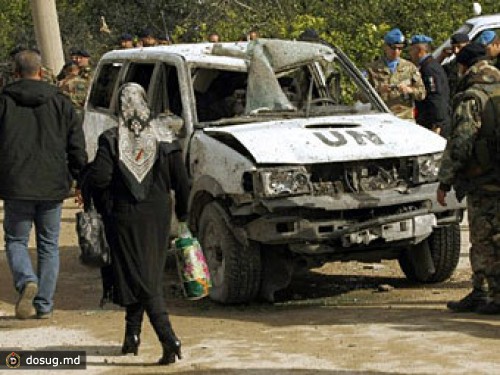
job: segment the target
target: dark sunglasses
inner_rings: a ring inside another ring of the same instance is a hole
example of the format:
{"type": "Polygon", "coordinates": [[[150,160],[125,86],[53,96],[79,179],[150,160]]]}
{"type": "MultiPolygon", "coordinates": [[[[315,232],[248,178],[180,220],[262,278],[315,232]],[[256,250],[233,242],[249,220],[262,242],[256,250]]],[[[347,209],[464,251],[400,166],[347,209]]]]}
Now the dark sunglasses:
{"type": "Polygon", "coordinates": [[[389,44],[390,49],[395,51],[396,50],[403,50],[404,48],[404,46],[390,45],[389,44]]]}

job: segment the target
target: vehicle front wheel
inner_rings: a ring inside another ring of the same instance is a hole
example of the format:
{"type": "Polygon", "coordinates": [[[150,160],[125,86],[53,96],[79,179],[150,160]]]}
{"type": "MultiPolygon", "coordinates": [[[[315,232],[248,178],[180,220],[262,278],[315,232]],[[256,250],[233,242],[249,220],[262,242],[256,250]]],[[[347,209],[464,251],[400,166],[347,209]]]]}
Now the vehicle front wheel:
{"type": "Polygon", "coordinates": [[[261,277],[261,265],[260,248],[257,243],[250,241],[246,244],[240,243],[233,233],[233,229],[229,223],[228,216],[226,212],[218,202],[210,202],[204,207],[199,220],[199,226],[198,237],[207,260],[213,285],[210,292],[210,297],[216,301],[227,304],[247,302],[255,298],[259,290],[261,277]]]}
{"type": "Polygon", "coordinates": [[[400,254],[399,263],[401,268],[409,280],[418,282],[429,283],[435,283],[444,281],[452,275],[458,264],[460,255],[460,229],[459,224],[454,224],[440,228],[436,228],[430,237],[426,240],[429,248],[431,260],[434,267],[433,273],[426,273],[418,272],[417,267],[422,266],[416,263],[422,259],[416,256],[416,245],[404,251],[400,254]]]}

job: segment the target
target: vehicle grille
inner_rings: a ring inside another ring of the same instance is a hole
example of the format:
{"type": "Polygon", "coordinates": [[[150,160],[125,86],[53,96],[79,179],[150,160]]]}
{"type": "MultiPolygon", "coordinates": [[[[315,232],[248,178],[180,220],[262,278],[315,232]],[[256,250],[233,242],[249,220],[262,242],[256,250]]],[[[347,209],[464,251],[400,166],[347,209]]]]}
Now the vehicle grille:
{"type": "Polygon", "coordinates": [[[412,183],[413,169],[413,164],[410,159],[386,159],[382,160],[378,160],[348,163],[338,163],[318,164],[310,166],[311,179],[314,195],[335,195],[343,193],[369,192],[374,191],[398,188],[406,188],[412,183]]]}

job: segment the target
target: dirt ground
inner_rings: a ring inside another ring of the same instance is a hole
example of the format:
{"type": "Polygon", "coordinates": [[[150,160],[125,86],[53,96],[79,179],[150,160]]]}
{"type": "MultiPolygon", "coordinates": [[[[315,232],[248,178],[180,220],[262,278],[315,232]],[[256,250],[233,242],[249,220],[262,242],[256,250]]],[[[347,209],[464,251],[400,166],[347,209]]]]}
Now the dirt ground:
{"type": "MultiPolygon", "coordinates": [[[[173,325],[183,343],[183,360],[167,367],[154,365],[162,351],[149,323],[145,321],[139,356],[120,356],[124,325],[124,311],[108,304],[103,310],[98,307],[101,290],[98,271],[86,268],[79,263],[73,221],[75,209],[69,203],[65,209],[61,241],[61,269],[55,303],[56,309],[52,320],[32,320],[20,321],[13,318],[16,297],[4,251],[0,251],[0,350],[84,350],[87,354],[88,367],[85,373],[100,374],[239,374],[243,375],[350,374],[500,374],[498,343],[500,336],[500,317],[450,313],[445,307],[446,301],[464,296],[470,289],[466,226],[462,232],[464,245],[460,265],[453,277],[445,283],[425,286],[413,286],[405,280],[396,263],[392,261],[379,264],[333,263],[296,277],[291,286],[280,294],[277,303],[256,303],[240,306],[221,306],[208,300],[188,301],[181,298],[175,284],[174,272],[167,276],[168,307],[173,325]],[[385,292],[378,291],[378,287],[385,284],[394,288],[385,292]]],[[[51,371],[16,371],[32,374],[51,371]]],[[[62,371],[79,374],[84,371],[62,371]]]]}

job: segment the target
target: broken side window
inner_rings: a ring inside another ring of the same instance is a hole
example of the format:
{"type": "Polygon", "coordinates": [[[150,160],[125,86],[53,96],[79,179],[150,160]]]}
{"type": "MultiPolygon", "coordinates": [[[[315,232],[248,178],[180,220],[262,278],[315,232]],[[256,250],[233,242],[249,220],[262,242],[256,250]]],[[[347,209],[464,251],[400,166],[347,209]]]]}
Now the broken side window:
{"type": "Polygon", "coordinates": [[[89,99],[89,105],[95,108],[109,109],[112,97],[122,65],[121,63],[108,63],[102,65],[95,83],[93,84],[89,99]]]}
{"type": "Polygon", "coordinates": [[[223,70],[203,68],[198,68],[193,71],[193,86],[195,97],[197,114],[199,122],[215,121],[224,118],[229,118],[243,114],[244,108],[244,101],[247,84],[247,73],[223,70]]]}

